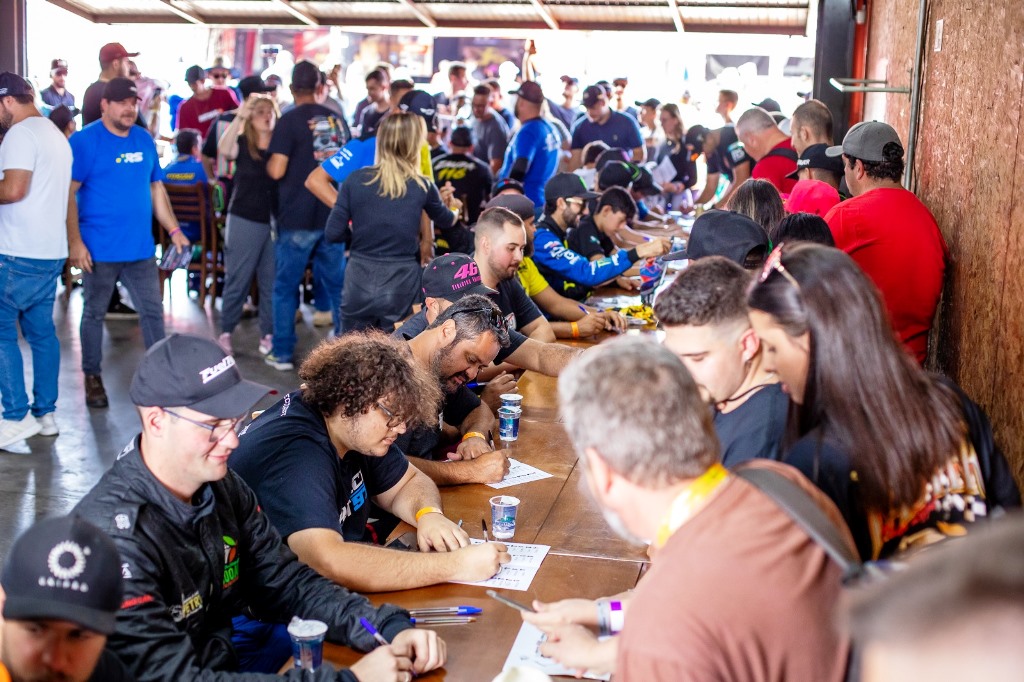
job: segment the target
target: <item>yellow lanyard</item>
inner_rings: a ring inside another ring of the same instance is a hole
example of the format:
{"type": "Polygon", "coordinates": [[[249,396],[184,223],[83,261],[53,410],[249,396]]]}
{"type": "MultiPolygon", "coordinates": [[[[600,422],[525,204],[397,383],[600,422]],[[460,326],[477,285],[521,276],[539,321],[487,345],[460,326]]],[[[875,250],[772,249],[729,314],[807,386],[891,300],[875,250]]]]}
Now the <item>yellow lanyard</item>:
{"type": "Polygon", "coordinates": [[[673,533],[681,527],[692,515],[697,507],[703,502],[728,479],[729,475],[727,470],[719,463],[715,463],[676,497],[671,506],[669,512],[661,522],[655,540],[655,547],[660,548],[666,543],[673,533]]]}

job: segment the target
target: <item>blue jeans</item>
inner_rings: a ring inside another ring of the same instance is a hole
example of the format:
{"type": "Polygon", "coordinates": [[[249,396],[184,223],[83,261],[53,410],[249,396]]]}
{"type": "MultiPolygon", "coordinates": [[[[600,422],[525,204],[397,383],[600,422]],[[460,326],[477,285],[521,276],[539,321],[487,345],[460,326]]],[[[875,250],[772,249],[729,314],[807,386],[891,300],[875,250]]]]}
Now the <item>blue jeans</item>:
{"type": "Polygon", "coordinates": [[[345,266],[345,245],[325,242],[324,231],[293,230],[277,231],[275,243],[275,260],[276,268],[273,297],[274,332],[273,355],[280,361],[292,361],[296,342],[295,325],[295,314],[298,308],[298,292],[310,255],[314,253],[313,262],[314,278],[321,277],[330,302],[330,307],[336,330],[340,327],[340,308],[345,266]]]}
{"type": "Polygon", "coordinates": [[[119,280],[128,291],[139,316],[144,343],[147,349],[165,336],[162,299],[155,258],[148,258],[139,261],[119,262],[94,262],[92,273],[83,273],[83,289],[84,303],[80,329],[83,372],[88,375],[98,375],[101,371],[102,349],[104,322],[111,296],[119,280]]]}
{"type": "Polygon", "coordinates": [[[233,632],[232,643],[239,661],[239,672],[246,672],[276,674],[292,654],[291,638],[287,631],[287,625],[283,624],[264,623],[239,615],[232,619],[233,632]]]}
{"type": "Polygon", "coordinates": [[[22,355],[18,343],[18,326],[32,351],[33,385],[33,401],[30,411],[37,417],[53,412],[58,395],[58,373],[60,362],[60,349],[53,322],[53,309],[57,279],[62,272],[64,260],[36,259],[0,255],[0,389],[4,420],[22,420],[29,411],[29,402],[25,385],[22,355]]]}

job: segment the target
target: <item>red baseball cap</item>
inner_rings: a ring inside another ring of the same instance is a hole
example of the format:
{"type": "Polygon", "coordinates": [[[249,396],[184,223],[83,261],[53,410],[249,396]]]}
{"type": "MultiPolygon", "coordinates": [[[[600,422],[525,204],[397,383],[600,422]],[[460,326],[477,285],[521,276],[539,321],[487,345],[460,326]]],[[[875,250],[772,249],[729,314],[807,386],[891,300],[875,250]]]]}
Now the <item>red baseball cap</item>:
{"type": "Polygon", "coordinates": [[[101,63],[109,62],[118,59],[122,59],[128,57],[135,57],[139,55],[139,52],[130,53],[119,43],[109,43],[100,48],[99,59],[101,63]]]}
{"type": "Polygon", "coordinates": [[[790,213],[805,212],[823,216],[834,206],[841,201],[837,189],[822,181],[809,179],[797,181],[785,202],[785,210],[790,213]]]}

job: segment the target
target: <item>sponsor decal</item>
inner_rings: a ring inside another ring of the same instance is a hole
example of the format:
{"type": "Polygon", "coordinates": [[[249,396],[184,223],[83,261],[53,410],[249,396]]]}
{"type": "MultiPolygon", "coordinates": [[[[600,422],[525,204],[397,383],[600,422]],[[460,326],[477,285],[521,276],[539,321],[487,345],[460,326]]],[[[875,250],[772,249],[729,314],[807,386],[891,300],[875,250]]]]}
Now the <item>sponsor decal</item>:
{"type": "Polygon", "coordinates": [[[203,601],[200,593],[197,591],[192,594],[183,598],[181,605],[175,605],[170,608],[170,614],[175,622],[180,622],[199,612],[203,606],[203,601]]]}
{"type": "Polygon", "coordinates": [[[236,364],[233,356],[228,355],[215,365],[201,370],[200,373],[203,383],[206,384],[225,372],[236,364]]]}
{"type": "Polygon", "coordinates": [[[148,594],[127,599],[123,601],[120,608],[122,609],[126,609],[152,602],[154,601],[154,597],[148,594]]]}
{"type": "Polygon", "coordinates": [[[236,540],[228,536],[223,536],[224,548],[224,567],[222,587],[226,589],[238,581],[240,569],[238,553],[236,540]]]}

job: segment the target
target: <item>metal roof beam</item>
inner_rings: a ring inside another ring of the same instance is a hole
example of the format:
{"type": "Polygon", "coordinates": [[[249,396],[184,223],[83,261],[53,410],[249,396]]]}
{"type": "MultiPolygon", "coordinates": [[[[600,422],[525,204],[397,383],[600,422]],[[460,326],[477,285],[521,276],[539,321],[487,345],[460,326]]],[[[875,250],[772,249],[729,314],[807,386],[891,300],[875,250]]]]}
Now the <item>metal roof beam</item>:
{"type": "Polygon", "coordinates": [[[425,10],[421,8],[412,0],[398,0],[398,2],[409,10],[426,26],[430,28],[437,28],[438,25],[436,20],[425,10]]]}
{"type": "Polygon", "coordinates": [[[677,32],[682,33],[684,32],[684,28],[680,10],[676,0],[668,0],[668,3],[674,24],[677,32]]]}
{"type": "Polygon", "coordinates": [[[205,20],[197,14],[177,6],[173,0],[161,0],[162,4],[170,11],[189,22],[198,25],[205,25],[205,20]]]}
{"type": "Polygon", "coordinates": [[[538,14],[548,26],[551,30],[560,30],[559,24],[555,19],[548,8],[543,2],[542,0],[530,0],[530,2],[538,14]]]}
{"type": "Polygon", "coordinates": [[[320,24],[319,20],[308,13],[298,9],[291,4],[290,0],[272,0],[273,3],[281,6],[284,10],[303,23],[312,26],[319,26],[320,24]]]}

